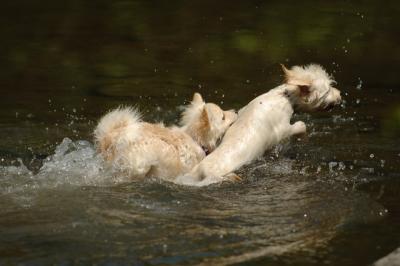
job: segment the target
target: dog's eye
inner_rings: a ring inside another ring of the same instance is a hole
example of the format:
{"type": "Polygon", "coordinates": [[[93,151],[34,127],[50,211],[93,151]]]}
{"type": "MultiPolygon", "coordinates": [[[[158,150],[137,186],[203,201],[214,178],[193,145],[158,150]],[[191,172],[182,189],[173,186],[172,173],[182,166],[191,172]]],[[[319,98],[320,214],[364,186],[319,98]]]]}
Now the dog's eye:
{"type": "Polygon", "coordinates": [[[223,114],[222,120],[225,121],[225,114],[223,114]]]}

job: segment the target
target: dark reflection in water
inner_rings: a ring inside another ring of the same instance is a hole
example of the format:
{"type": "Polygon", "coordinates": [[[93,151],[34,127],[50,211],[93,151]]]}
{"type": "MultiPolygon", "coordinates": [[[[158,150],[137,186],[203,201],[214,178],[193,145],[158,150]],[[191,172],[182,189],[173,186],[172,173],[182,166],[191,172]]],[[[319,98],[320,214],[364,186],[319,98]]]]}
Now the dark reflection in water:
{"type": "Polygon", "coordinates": [[[1,263],[162,264],[197,264],[322,265],[363,265],[371,263],[400,245],[400,208],[399,201],[400,181],[400,96],[398,72],[400,57],[397,16],[400,11],[397,1],[328,2],[311,0],[295,4],[288,1],[218,1],[44,1],[38,2],[18,0],[2,4],[0,11],[0,88],[2,95],[0,102],[0,259],[1,263]],[[207,100],[222,104],[226,108],[239,108],[256,96],[279,84],[282,78],[279,63],[291,64],[321,63],[334,75],[345,98],[344,106],[328,113],[298,114],[294,120],[304,120],[309,128],[307,137],[286,142],[240,171],[245,181],[235,184],[223,184],[202,188],[188,188],[153,180],[129,182],[128,177],[104,170],[90,142],[91,133],[98,118],[108,110],[121,104],[138,105],[150,121],[176,122],[182,104],[196,91],[202,92],[207,100]]]}

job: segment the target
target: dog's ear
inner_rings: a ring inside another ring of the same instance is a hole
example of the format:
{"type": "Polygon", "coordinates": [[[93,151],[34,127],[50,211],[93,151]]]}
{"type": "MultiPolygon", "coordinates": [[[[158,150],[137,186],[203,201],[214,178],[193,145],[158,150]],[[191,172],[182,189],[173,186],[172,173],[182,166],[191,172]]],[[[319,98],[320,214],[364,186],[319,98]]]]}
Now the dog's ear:
{"type": "Polygon", "coordinates": [[[201,95],[202,94],[195,92],[197,93],[194,93],[192,101],[193,104],[197,104],[204,103],[204,101],[201,95]]]}
{"type": "Polygon", "coordinates": [[[204,106],[203,111],[202,109],[200,118],[201,126],[202,130],[207,131],[209,130],[210,126],[210,118],[207,110],[207,106],[204,106]]]}
{"type": "Polygon", "coordinates": [[[197,119],[203,110],[204,108],[205,103],[203,100],[202,96],[198,93],[194,93],[191,103],[185,106],[185,108],[181,115],[180,125],[185,126],[187,126],[197,121],[199,120],[197,119]]]}
{"type": "Polygon", "coordinates": [[[209,116],[206,107],[204,107],[201,112],[199,122],[194,133],[195,133],[197,141],[200,144],[205,148],[210,151],[211,150],[211,146],[209,144],[209,134],[211,125],[209,116]]]}
{"type": "Polygon", "coordinates": [[[284,73],[285,82],[287,82],[289,79],[291,75],[291,71],[286,68],[284,64],[280,64],[281,67],[284,73]]]}
{"type": "MultiPolygon", "coordinates": [[[[284,73],[285,83],[291,85],[302,87],[308,86],[309,87],[311,86],[311,82],[310,81],[303,78],[297,74],[292,70],[287,69],[282,63],[281,65],[282,69],[284,73]]],[[[301,91],[304,91],[304,88],[300,88],[301,91]]]]}
{"type": "Polygon", "coordinates": [[[301,97],[305,97],[309,95],[310,93],[310,86],[308,85],[297,85],[297,86],[299,89],[300,95],[301,97]]]}

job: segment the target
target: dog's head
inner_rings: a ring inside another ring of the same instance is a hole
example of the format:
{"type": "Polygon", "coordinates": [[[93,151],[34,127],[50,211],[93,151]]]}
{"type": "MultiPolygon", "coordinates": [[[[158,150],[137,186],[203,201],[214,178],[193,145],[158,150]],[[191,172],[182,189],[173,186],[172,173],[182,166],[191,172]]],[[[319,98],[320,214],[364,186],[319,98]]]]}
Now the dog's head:
{"type": "Polygon", "coordinates": [[[285,76],[285,83],[288,87],[287,92],[296,108],[305,111],[330,109],[341,102],[340,91],[332,86],[335,82],[331,76],[319,65],[313,64],[305,66],[294,66],[290,69],[288,69],[283,65],[281,65],[285,76]]]}
{"type": "Polygon", "coordinates": [[[213,103],[205,103],[202,97],[199,93],[195,93],[192,101],[190,105],[188,105],[182,115],[181,122],[180,120],[181,125],[194,140],[210,152],[216,148],[218,142],[223,136],[226,131],[237,118],[237,114],[232,110],[224,111],[217,105],[213,103]]]}

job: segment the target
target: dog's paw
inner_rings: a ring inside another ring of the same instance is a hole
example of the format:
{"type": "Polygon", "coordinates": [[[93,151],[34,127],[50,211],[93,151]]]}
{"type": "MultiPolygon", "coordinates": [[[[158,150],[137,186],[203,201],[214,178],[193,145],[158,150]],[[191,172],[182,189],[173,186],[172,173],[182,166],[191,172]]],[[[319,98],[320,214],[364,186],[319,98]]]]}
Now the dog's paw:
{"type": "Polygon", "coordinates": [[[306,132],[306,127],[305,123],[301,121],[298,121],[291,126],[292,135],[298,135],[305,134],[306,132]]]}
{"type": "Polygon", "coordinates": [[[229,173],[231,174],[227,174],[225,177],[225,180],[228,180],[234,182],[239,182],[244,180],[241,177],[234,173],[229,173]]]}

